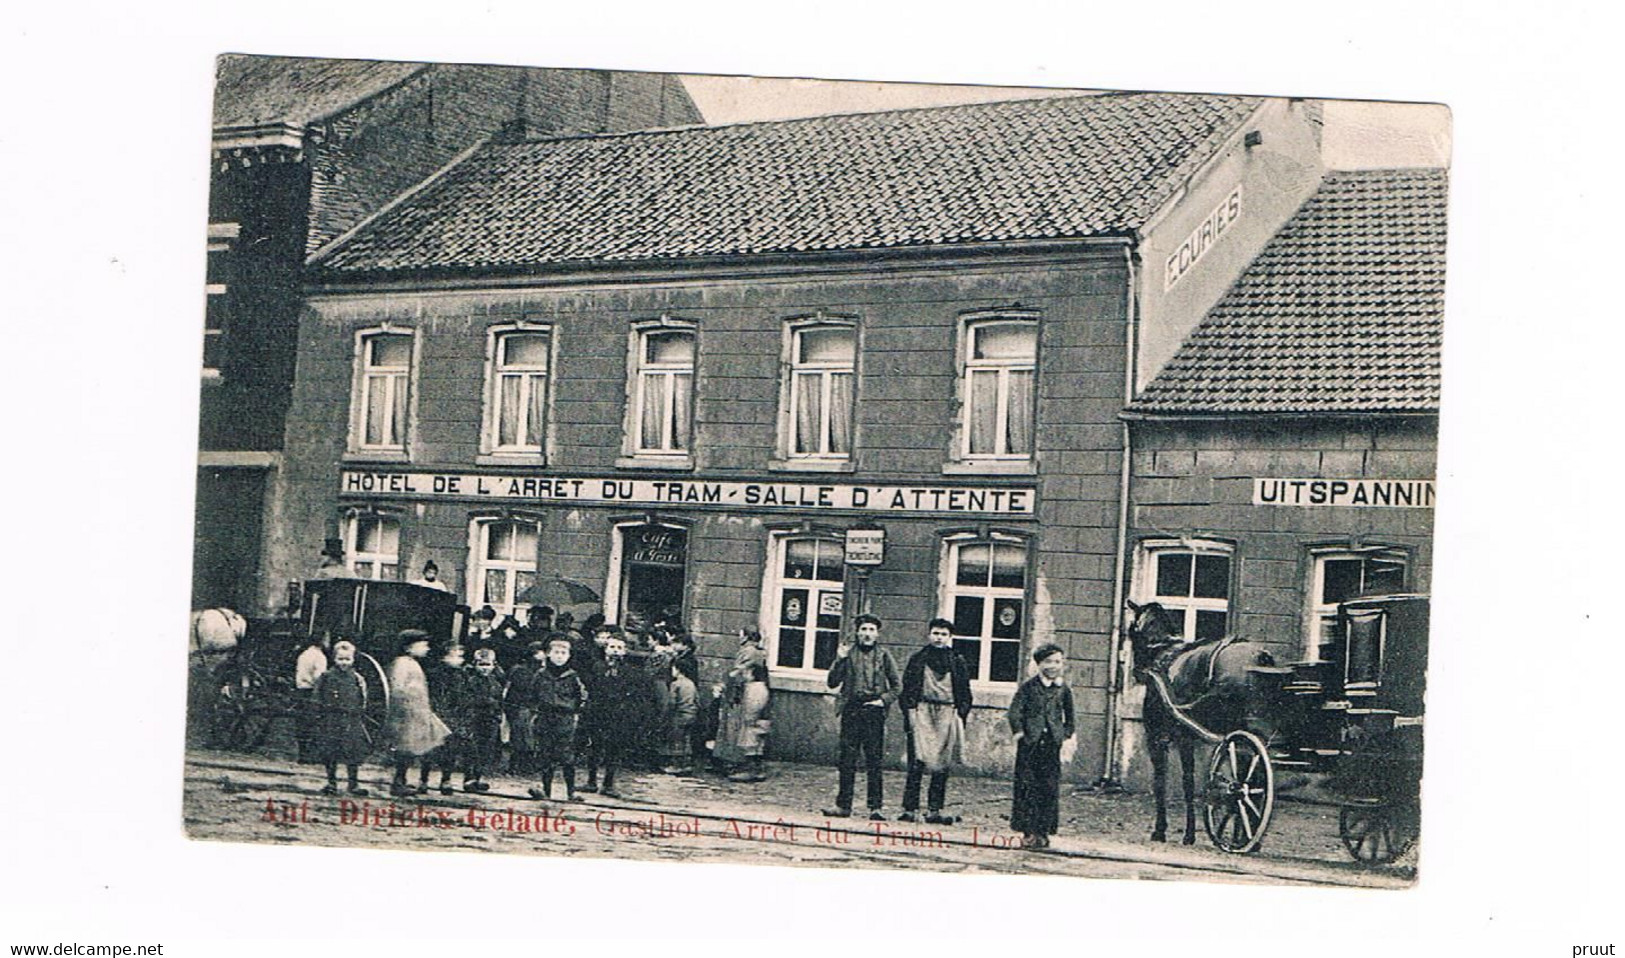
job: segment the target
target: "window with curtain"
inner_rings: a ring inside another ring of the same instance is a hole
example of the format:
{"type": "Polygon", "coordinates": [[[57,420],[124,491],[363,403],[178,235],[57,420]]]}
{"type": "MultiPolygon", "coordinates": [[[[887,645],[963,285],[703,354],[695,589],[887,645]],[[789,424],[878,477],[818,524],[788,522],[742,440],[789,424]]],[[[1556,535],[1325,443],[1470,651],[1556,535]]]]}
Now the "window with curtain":
{"type": "Polygon", "coordinates": [[[399,553],[400,525],[397,519],[385,516],[355,515],[347,520],[345,534],[346,565],[357,578],[379,580],[397,580],[399,576],[399,553]]]}
{"type": "Polygon", "coordinates": [[[490,450],[497,453],[540,454],[544,450],[551,351],[551,336],[548,330],[527,330],[497,331],[492,351],[490,421],[489,428],[490,450]]]}
{"type": "Polygon", "coordinates": [[[827,669],[833,664],[842,631],[844,587],[844,543],[841,539],[809,536],[782,536],[775,539],[772,575],[764,582],[764,601],[772,624],[769,634],[771,660],[778,668],[827,669]]]}
{"type": "Polygon", "coordinates": [[[634,454],[656,455],[686,453],[691,449],[693,390],[696,337],[692,330],[663,328],[643,330],[638,335],[633,394],[632,445],[634,454]]]}
{"type": "Polygon", "coordinates": [[[1016,682],[1021,679],[1027,593],[1028,543],[1012,537],[997,536],[991,539],[962,539],[949,542],[940,614],[953,623],[954,648],[971,667],[973,679],[997,682],[1016,682]]]}
{"type": "Polygon", "coordinates": [[[962,448],[965,459],[1030,459],[1033,453],[1038,324],[1031,320],[992,319],[969,323],[964,339],[962,448]]]}
{"type": "Polygon", "coordinates": [[[851,457],[856,351],[856,329],[850,326],[820,325],[793,329],[788,376],[789,421],[791,432],[788,452],[792,458],[838,460],[851,457]]]}
{"type": "Polygon", "coordinates": [[[1405,587],[1406,557],[1402,551],[1389,548],[1374,548],[1363,550],[1330,550],[1314,553],[1310,587],[1310,610],[1306,640],[1306,657],[1312,661],[1324,661],[1326,648],[1337,642],[1338,606],[1341,602],[1358,597],[1403,592],[1405,587]]]}
{"type": "Polygon", "coordinates": [[[483,605],[491,605],[500,615],[511,614],[519,618],[528,607],[524,593],[536,582],[537,564],[538,525],[535,521],[490,519],[477,521],[470,566],[469,603],[476,609],[483,605]]]}
{"type": "Polygon", "coordinates": [[[1231,550],[1224,542],[1183,542],[1145,544],[1141,549],[1141,567],[1136,599],[1141,602],[1156,601],[1182,624],[1181,634],[1186,641],[1220,638],[1227,633],[1231,585],[1231,550]]]}
{"type": "Polygon", "coordinates": [[[409,386],[413,345],[412,333],[379,332],[365,335],[359,340],[360,364],[355,399],[359,412],[356,448],[363,450],[405,451],[409,386]]]}

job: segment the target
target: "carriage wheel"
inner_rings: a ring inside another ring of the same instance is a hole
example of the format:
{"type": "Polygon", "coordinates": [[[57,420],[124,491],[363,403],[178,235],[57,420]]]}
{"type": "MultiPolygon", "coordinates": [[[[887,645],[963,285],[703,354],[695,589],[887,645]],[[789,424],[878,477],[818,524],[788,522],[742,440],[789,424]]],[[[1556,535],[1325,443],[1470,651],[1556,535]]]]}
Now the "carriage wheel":
{"type": "Polygon", "coordinates": [[[1240,854],[1255,851],[1262,841],[1273,811],[1274,789],[1273,769],[1264,743],[1254,734],[1244,731],[1234,731],[1225,736],[1214,749],[1210,762],[1204,813],[1206,831],[1216,847],[1227,852],[1240,854]]]}
{"type": "Polygon", "coordinates": [[[382,665],[370,654],[357,651],[355,669],[362,679],[366,692],[366,703],[363,714],[363,719],[369,740],[376,749],[385,747],[384,726],[388,714],[389,690],[386,673],[382,665]]]}
{"type": "Polygon", "coordinates": [[[1363,864],[1387,864],[1396,860],[1412,847],[1419,834],[1419,807],[1409,802],[1394,803],[1372,802],[1344,806],[1339,813],[1339,835],[1350,855],[1363,864]]]}
{"type": "Polygon", "coordinates": [[[266,679],[256,669],[231,667],[215,678],[216,690],[211,715],[211,743],[214,747],[237,751],[251,749],[264,740],[266,724],[261,714],[268,692],[266,679]],[[258,734],[254,734],[256,721],[260,723],[258,734]]]}

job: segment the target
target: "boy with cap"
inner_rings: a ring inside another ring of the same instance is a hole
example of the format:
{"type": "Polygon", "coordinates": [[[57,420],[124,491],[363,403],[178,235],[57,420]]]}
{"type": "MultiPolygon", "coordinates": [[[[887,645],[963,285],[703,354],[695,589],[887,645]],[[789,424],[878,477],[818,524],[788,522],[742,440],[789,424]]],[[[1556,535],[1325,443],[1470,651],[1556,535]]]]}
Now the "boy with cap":
{"type": "Polygon", "coordinates": [[[1022,833],[1022,847],[1032,849],[1049,847],[1051,835],[1058,831],[1058,816],[1061,745],[1074,734],[1075,714],[1073,697],[1063,678],[1065,667],[1064,650],[1058,645],[1046,642],[1031,653],[1038,672],[1019,687],[1009,706],[1008,721],[1017,745],[1011,823],[1013,829],[1022,833]]]}
{"type": "Polygon", "coordinates": [[[537,762],[541,770],[541,786],[528,789],[532,798],[546,801],[550,795],[554,769],[562,767],[567,790],[567,801],[578,801],[575,787],[574,746],[578,716],[587,701],[587,691],[580,677],[570,664],[571,640],[565,634],[555,633],[546,640],[546,663],[536,674],[534,685],[535,716],[533,730],[537,762]]]}
{"type": "Polygon", "coordinates": [[[926,821],[933,824],[954,825],[957,817],[943,814],[950,769],[960,758],[965,723],[972,706],[969,666],[952,648],[952,622],[937,617],[927,625],[928,644],[913,654],[904,667],[899,701],[907,739],[907,775],[900,821],[917,821],[922,779],[927,771],[930,775],[926,821]]]}
{"type": "Polygon", "coordinates": [[[464,791],[474,793],[489,792],[489,786],[484,780],[485,771],[496,766],[500,752],[503,697],[505,679],[496,662],[495,649],[485,648],[474,651],[473,668],[464,674],[465,683],[463,696],[464,720],[468,733],[468,748],[465,756],[464,791]]]}
{"type": "MultiPolygon", "coordinates": [[[[511,753],[509,771],[514,774],[529,774],[535,770],[535,749],[533,728],[536,711],[536,676],[546,666],[547,642],[539,639],[528,644],[529,658],[514,665],[507,673],[507,682],[503,696],[503,708],[509,723],[511,753]]],[[[490,651],[495,659],[496,651],[489,646],[481,651],[490,651]]]]}
{"type": "Polygon", "coordinates": [[[333,666],[318,677],[312,692],[316,718],[312,744],[315,757],[325,765],[327,781],[322,793],[330,795],[337,793],[336,766],[342,762],[346,766],[349,795],[364,796],[369,793],[358,782],[358,764],[365,760],[372,746],[363,719],[367,693],[361,678],[354,670],[356,647],[348,640],[340,640],[333,648],[333,666]]]}
{"type": "MultiPolygon", "coordinates": [[[[617,634],[612,633],[604,637],[602,648],[603,663],[596,673],[584,676],[589,696],[581,717],[588,775],[584,791],[598,791],[598,770],[603,769],[602,794],[612,798],[620,797],[615,789],[615,774],[633,740],[632,723],[638,711],[637,687],[624,668],[627,651],[626,642],[617,634]]],[[[571,665],[576,664],[572,654],[571,665]]]]}
{"type": "Polygon", "coordinates": [[[830,818],[851,816],[858,754],[863,753],[866,765],[867,801],[871,820],[883,820],[883,784],[881,768],[887,707],[899,696],[901,681],[896,663],[888,651],[877,645],[882,622],[877,616],[865,612],[856,618],[857,644],[843,638],[827,678],[828,687],[837,688],[836,703],[840,716],[839,753],[839,785],[835,808],[823,810],[830,818]]]}

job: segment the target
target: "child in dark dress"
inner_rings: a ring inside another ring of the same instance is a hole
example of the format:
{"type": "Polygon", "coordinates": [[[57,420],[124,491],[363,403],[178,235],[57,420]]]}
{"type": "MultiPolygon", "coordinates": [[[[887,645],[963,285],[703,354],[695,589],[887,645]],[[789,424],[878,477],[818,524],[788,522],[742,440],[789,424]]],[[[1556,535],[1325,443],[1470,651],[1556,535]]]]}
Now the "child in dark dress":
{"type": "MultiPolygon", "coordinates": [[[[464,646],[453,643],[445,649],[439,661],[425,669],[431,708],[447,725],[451,733],[445,741],[425,757],[420,773],[420,792],[425,788],[431,767],[439,768],[438,791],[443,795],[452,795],[451,774],[461,765],[469,737],[464,718],[464,646]]],[[[463,784],[467,785],[467,773],[465,768],[463,784]]]]}
{"type": "Polygon", "coordinates": [[[1039,672],[1020,686],[1009,705],[1008,720],[1017,744],[1011,827],[1023,835],[1022,847],[1032,849],[1048,847],[1050,838],[1058,829],[1058,816],[1061,746],[1075,732],[1075,714],[1072,694],[1064,682],[1065,658],[1063,648],[1054,644],[1043,644],[1032,653],[1039,672]]]}
{"type": "Polygon", "coordinates": [[[587,743],[587,782],[584,788],[587,792],[599,791],[598,780],[599,768],[603,771],[601,794],[613,798],[620,797],[615,788],[615,776],[633,742],[633,721],[637,715],[636,688],[633,678],[626,673],[627,644],[619,635],[610,635],[602,645],[603,663],[586,681],[589,697],[582,715],[582,723],[587,743]]]}
{"type": "Polygon", "coordinates": [[[579,675],[571,666],[571,637],[555,632],[547,641],[547,661],[534,677],[535,715],[532,728],[537,763],[541,772],[541,786],[528,789],[532,798],[545,801],[550,797],[554,768],[563,769],[568,801],[578,801],[575,787],[574,748],[578,716],[587,700],[587,691],[579,675]]]}
{"type": "Polygon", "coordinates": [[[472,669],[464,673],[463,723],[468,735],[464,771],[464,792],[485,793],[491,788],[484,780],[485,772],[495,767],[500,756],[503,697],[505,679],[496,661],[496,651],[490,648],[475,650],[472,669]]]}
{"type": "Polygon", "coordinates": [[[369,793],[358,783],[358,765],[367,758],[372,746],[364,722],[366,688],[354,668],[356,647],[348,641],[340,641],[333,647],[333,666],[318,677],[313,692],[315,717],[312,740],[317,759],[324,763],[327,779],[323,794],[337,794],[337,765],[343,763],[346,767],[349,795],[364,796],[369,793]]]}

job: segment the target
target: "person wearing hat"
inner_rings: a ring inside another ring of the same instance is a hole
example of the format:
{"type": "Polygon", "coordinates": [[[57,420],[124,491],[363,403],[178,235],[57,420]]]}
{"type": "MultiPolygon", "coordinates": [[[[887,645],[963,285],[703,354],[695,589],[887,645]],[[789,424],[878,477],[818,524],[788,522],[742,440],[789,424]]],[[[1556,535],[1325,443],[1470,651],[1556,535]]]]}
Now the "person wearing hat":
{"type": "Polygon", "coordinates": [[[1062,646],[1046,642],[1031,653],[1038,673],[1019,686],[1008,708],[1008,722],[1017,745],[1010,826],[1022,834],[1021,847],[1031,849],[1049,847],[1050,837],[1057,831],[1062,745],[1075,733],[1075,708],[1072,694],[1064,679],[1066,660],[1062,646]]]}
{"type": "Polygon", "coordinates": [[[419,791],[425,790],[430,766],[438,767],[440,773],[438,789],[442,795],[450,795],[453,791],[450,781],[452,773],[459,768],[463,769],[465,790],[468,783],[468,772],[463,760],[468,748],[469,734],[465,719],[464,697],[466,684],[464,677],[465,663],[465,648],[453,640],[444,647],[438,660],[425,668],[431,708],[448,726],[450,734],[446,740],[426,756],[421,769],[419,791]]]}
{"type": "Polygon", "coordinates": [[[827,686],[837,689],[836,703],[840,716],[839,751],[839,784],[835,808],[823,810],[829,817],[849,817],[852,811],[856,768],[860,751],[864,756],[867,775],[867,803],[871,820],[883,820],[883,783],[881,765],[883,756],[886,713],[889,706],[900,694],[901,679],[895,660],[878,642],[882,622],[877,616],[865,613],[856,617],[857,645],[844,638],[837,650],[837,657],[827,676],[827,686]]]}
{"type": "Polygon", "coordinates": [[[428,765],[426,757],[449,737],[450,731],[444,721],[434,713],[430,702],[428,684],[421,662],[430,652],[429,634],[420,629],[405,629],[398,634],[398,654],[391,664],[388,673],[390,696],[386,726],[392,750],[394,776],[390,791],[396,797],[428,791],[425,784],[416,789],[407,784],[407,770],[414,761],[425,761],[419,782],[426,782],[428,765]]]}
{"type": "Polygon", "coordinates": [[[575,784],[575,759],[574,748],[579,714],[588,700],[588,692],[580,676],[571,665],[571,641],[568,635],[555,633],[546,640],[546,664],[535,674],[535,716],[533,730],[541,783],[528,791],[533,799],[549,800],[555,768],[562,770],[566,786],[566,801],[578,801],[575,784]]]}
{"type": "Polygon", "coordinates": [[[486,771],[496,768],[500,757],[505,677],[497,664],[494,648],[481,648],[473,652],[473,667],[464,673],[463,707],[465,724],[468,731],[468,748],[465,756],[464,791],[474,793],[488,792],[490,787],[484,780],[486,771]]]}
{"type": "Polygon", "coordinates": [[[313,578],[320,579],[334,579],[351,577],[351,573],[344,560],[343,540],[336,538],[325,539],[324,547],[321,553],[320,564],[313,578]]]}
{"type": "Polygon", "coordinates": [[[972,707],[969,666],[953,648],[952,622],[938,617],[927,625],[927,644],[912,655],[904,666],[899,704],[907,737],[907,773],[900,821],[917,822],[922,780],[929,771],[926,823],[952,825],[958,818],[943,814],[950,771],[961,755],[965,724],[972,707]]]}

